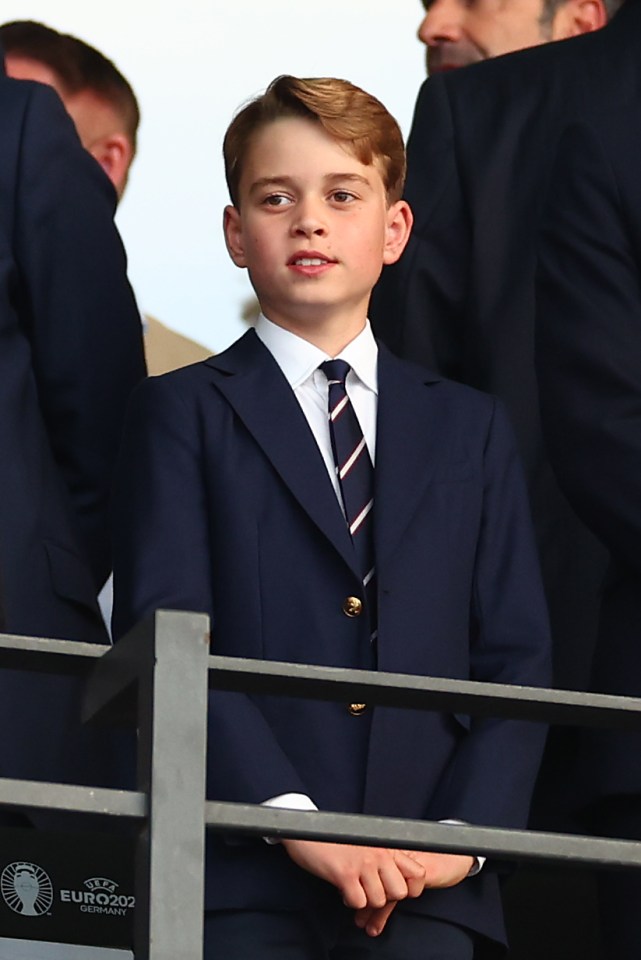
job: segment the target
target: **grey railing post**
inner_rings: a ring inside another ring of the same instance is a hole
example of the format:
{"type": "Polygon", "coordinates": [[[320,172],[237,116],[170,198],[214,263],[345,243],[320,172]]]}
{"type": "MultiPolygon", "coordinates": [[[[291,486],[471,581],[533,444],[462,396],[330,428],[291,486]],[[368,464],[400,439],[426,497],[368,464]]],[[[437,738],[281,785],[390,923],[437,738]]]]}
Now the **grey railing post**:
{"type": "Polygon", "coordinates": [[[139,681],[139,788],[150,796],[148,818],[139,841],[137,867],[137,903],[135,921],[135,960],[202,960],[203,945],[205,800],[206,776],[207,671],[209,646],[209,619],[204,615],[178,612],[158,611],[155,618],[153,669],[145,669],[139,681]]]}

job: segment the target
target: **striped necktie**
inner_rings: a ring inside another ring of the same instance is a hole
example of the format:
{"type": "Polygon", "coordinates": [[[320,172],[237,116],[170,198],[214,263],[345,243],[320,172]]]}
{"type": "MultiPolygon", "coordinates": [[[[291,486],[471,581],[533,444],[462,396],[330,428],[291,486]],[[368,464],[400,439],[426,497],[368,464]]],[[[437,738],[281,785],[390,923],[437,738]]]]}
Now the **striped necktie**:
{"type": "Polygon", "coordinates": [[[346,378],[351,368],[345,360],[336,359],[323,362],[320,367],[328,381],[328,409],[331,443],[345,514],[360,569],[370,619],[372,640],[376,639],[376,583],[374,561],[374,517],[373,513],[374,469],[358,419],[347,394],[345,384],[346,378]]]}

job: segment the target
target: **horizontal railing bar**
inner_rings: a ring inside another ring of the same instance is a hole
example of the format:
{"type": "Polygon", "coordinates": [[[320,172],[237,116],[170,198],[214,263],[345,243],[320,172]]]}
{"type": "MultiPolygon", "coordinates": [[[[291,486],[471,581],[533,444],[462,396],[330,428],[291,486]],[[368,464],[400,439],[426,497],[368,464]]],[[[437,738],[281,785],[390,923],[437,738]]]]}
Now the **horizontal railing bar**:
{"type": "Polygon", "coordinates": [[[636,698],[562,690],[399,674],[219,656],[210,656],[209,661],[209,689],[263,694],[293,696],[327,701],[368,703],[382,706],[449,711],[483,717],[500,717],[556,724],[641,730],[641,698],[636,698]]]}
{"type": "Polygon", "coordinates": [[[604,867],[641,867],[641,842],[593,837],[442,823],[339,813],[298,811],[261,806],[208,801],[205,813],[208,828],[217,832],[228,832],[281,838],[288,837],[442,852],[474,854],[506,860],[548,861],[571,865],[588,865],[604,867]]]}
{"type": "Polygon", "coordinates": [[[0,667],[6,669],[20,669],[37,672],[57,673],[68,675],[84,675],[88,673],[96,660],[100,659],[111,646],[104,644],[97,644],[75,641],[0,634],[0,667]]]}
{"type": "Polygon", "coordinates": [[[147,817],[147,798],[143,792],[129,791],[46,782],[0,778],[0,808],[7,807],[26,809],[103,815],[142,820],[147,817]]]}
{"type": "MultiPolygon", "coordinates": [[[[464,712],[474,716],[498,716],[560,724],[641,729],[641,699],[583,692],[457,680],[259,660],[211,656],[209,687],[218,689],[306,697],[319,700],[365,702],[384,706],[464,712]]],[[[60,640],[0,634],[0,667],[84,675],[110,648],[102,645],[60,640]]]]}

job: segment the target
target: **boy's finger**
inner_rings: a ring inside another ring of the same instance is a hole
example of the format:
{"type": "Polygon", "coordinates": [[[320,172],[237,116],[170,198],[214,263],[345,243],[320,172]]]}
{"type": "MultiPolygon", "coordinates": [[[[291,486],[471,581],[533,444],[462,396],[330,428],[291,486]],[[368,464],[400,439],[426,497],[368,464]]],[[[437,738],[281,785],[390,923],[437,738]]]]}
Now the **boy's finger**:
{"type": "Polygon", "coordinates": [[[372,907],[379,908],[384,907],[389,898],[381,876],[379,872],[379,866],[374,864],[368,864],[366,868],[361,872],[360,882],[367,899],[367,905],[372,907]]]}
{"type": "Polygon", "coordinates": [[[384,889],[386,898],[386,902],[404,900],[408,895],[408,883],[403,873],[394,860],[391,859],[387,862],[380,865],[379,873],[384,889]]]}
{"type": "Polygon", "coordinates": [[[381,909],[374,911],[366,924],[364,929],[368,936],[373,937],[379,936],[383,931],[393,910],[395,909],[396,903],[392,902],[387,904],[381,909]]]}
{"type": "Polygon", "coordinates": [[[395,861],[402,872],[406,879],[412,878],[421,879],[425,879],[425,869],[422,863],[420,862],[407,852],[399,850],[394,850],[393,853],[395,861]]]}
{"type": "Polygon", "coordinates": [[[417,898],[423,893],[426,887],[426,880],[425,876],[420,878],[407,878],[408,898],[417,898]]]}
{"type": "Polygon", "coordinates": [[[340,891],[342,895],[345,906],[355,910],[361,910],[368,907],[369,903],[366,893],[359,879],[358,878],[344,879],[340,885],[340,891]]]}

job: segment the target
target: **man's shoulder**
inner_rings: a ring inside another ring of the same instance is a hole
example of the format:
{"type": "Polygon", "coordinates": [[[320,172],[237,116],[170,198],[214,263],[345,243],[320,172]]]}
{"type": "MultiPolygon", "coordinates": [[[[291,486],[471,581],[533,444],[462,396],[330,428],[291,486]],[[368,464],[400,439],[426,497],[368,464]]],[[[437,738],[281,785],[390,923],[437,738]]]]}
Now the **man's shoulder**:
{"type": "Polygon", "coordinates": [[[532,86],[522,89],[510,87],[508,91],[518,98],[556,83],[552,72],[558,70],[572,72],[576,64],[582,63],[607,44],[606,31],[602,30],[509,53],[483,61],[464,69],[448,72],[442,79],[452,96],[460,96],[464,93],[469,94],[475,89],[480,95],[487,86],[498,87],[515,78],[532,81],[532,86]]]}
{"type": "Polygon", "coordinates": [[[561,112],[575,109],[574,101],[581,102],[589,101],[592,86],[591,75],[596,62],[610,47],[606,29],[586,35],[549,43],[486,60],[468,67],[430,78],[425,82],[422,97],[430,97],[430,85],[441,88],[433,94],[443,96],[449,104],[456,125],[457,118],[465,120],[465,127],[487,129],[493,139],[499,139],[500,124],[497,128],[488,126],[488,115],[496,116],[497,123],[515,115],[527,116],[547,108],[561,112]]]}
{"type": "Polygon", "coordinates": [[[27,80],[16,80],[0,73],[0,115],[2,119],[3,131],[3,149],[5,138],[10,129],[10,125],[18,118],[23,118],[26,113],[33,114],[33,126],[35,130],[50,118],[56,124],[61,116],[66,118],[65,122],[68,126],[70,122],[57,93],[47,85],[27,80]]]}

